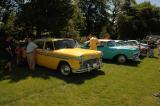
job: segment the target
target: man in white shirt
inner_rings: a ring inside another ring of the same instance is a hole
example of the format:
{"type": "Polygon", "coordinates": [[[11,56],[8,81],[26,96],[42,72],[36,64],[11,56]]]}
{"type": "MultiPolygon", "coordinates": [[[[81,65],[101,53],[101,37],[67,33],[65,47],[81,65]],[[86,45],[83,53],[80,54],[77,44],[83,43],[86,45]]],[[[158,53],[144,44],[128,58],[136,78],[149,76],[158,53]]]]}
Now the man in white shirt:
{"type": "Polygon", "coordinates": [[[32,42],[31,38],[28,38],[28,43],[26,51],[27,53],[27,59],[30,71],[31,70],[35,70],[35,59],[36,49],[38,46],[33,42],[32,42]]]}

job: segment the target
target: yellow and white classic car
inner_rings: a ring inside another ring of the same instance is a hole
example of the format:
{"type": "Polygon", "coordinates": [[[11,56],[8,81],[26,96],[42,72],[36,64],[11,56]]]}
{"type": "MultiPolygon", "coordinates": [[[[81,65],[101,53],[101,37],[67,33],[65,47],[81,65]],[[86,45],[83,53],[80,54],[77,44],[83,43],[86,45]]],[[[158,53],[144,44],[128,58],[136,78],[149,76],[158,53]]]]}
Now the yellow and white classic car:
{"type": "Polygon", "coordinates": [[[68,76],[69,75],[72,73],[81,73],[97,69],[97,70],[101,68],[102,64],[102,55],[101,51],[90,50],[82,49],[77,47],[77,43],[75,40],[71,39],[64,39],[50,38],[47,38],[43,39],[37,39],[33,42],[35,43],[39,46],[38,47],[36,51],[36,64],[46,67],[51,69],[60,71],[62,75],[68,76]]]}

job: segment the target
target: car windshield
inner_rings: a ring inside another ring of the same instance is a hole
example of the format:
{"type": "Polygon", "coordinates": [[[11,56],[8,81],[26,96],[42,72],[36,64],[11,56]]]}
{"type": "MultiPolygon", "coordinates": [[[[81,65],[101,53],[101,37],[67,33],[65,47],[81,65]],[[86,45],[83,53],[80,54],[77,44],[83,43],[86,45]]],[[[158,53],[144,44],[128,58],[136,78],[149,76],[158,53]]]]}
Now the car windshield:
{"type": "Polygon", "coordinates": [[[59,40],[54,42],[54,46],[57,51],[57,49],[70,48],[74,48],[78,46],[77,42],[74,40],[59,40]]]}
{"type": "Polygon", "coordinates": [[[126,45],[134,46],[138,46],[136,45],[138,44],[133,41],[126,41],[126,43],[125,41],[126,45]]]}
{"type": "Polygon", "coordinates": [[[147,41],[143,40],[139,42],[142,43],[147,44],[147,41]]]}
{"type": "Polygon", "coordinates": [[[117,44],[115,45],[120,46],[126,46],[126,43],[123,41],[119,41],[115,43],[117,44]]]}

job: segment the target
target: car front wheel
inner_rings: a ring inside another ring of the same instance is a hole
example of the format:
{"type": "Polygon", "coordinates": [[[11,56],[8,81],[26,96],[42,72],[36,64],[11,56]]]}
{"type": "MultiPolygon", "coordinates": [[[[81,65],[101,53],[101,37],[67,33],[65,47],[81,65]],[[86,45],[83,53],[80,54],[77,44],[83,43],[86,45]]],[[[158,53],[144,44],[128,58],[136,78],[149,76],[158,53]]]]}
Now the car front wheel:
{"type": "Polygon", "coordinates": [[[60,65],[59,69],[61,74],[65,76],[69,76],[71,73],[72,72],[70,67],[67,63],[64,63],[60,64],[60,65]]]}
{"type": "Polygon", "coordinates": [[[124,55],[119,55],[117,58],[118,63],[125,63],[127,59],[126,58],[124,55]]]}

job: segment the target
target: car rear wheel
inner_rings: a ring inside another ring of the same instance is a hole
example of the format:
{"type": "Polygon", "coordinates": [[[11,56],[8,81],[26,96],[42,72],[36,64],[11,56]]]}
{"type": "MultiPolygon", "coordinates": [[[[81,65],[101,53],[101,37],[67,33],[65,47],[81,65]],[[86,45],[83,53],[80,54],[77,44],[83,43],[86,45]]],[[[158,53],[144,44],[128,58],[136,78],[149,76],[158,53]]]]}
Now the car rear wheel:
{"type": "Polygon", "coordinates": [[[63,64],[60,64],[59,69],[61,74],[65,76],[69,76],[72,72],[71,67],[70,68],[69,64],[65,63],[61,63],[63,64]]]}
{"type": "Polygon", "coordinates": [[[119,55],[117,58],[118,63],[125,63],[127,59],[126,58],[124,55],[119,55]]]}

